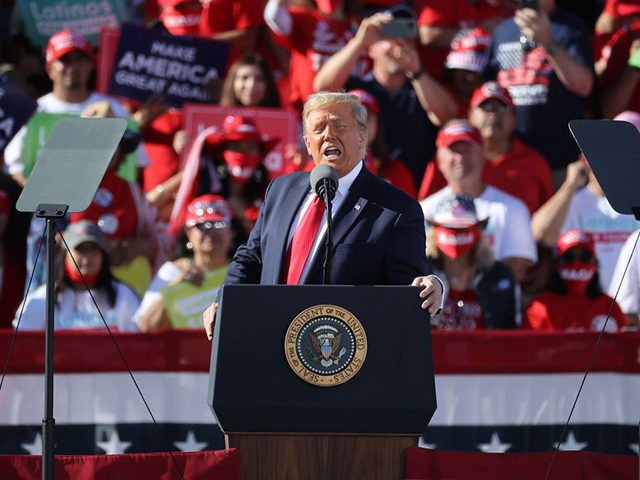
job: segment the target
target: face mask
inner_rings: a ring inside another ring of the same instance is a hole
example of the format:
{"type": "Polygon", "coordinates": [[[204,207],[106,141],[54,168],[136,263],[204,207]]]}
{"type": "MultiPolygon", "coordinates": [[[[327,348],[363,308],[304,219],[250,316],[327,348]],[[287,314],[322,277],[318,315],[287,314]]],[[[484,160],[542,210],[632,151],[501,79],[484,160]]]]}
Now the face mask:
{"type": "Polygon", "coordinates": [[[435,239],[437,247],[446,255],[451,258],[457,258],[468,252],[478,240],[480,235],[480,229],[476,226],[463,229],[454,229],[437,226],[435,229],[435,239]]]}
{"type": "Polygon", "coordinates": [[[557,270],[560,276],[566,285],[571,295],[579,296],[583,294],[598,268],[596,264],[580,262],[575,262],[558,266],[557,270]]]}
{"type": "Polygon", "coordinates": [[[315,0],[319,10],[326,14],[330,14],[334,12],[341,4],[343,0],[315,0]]]}
{"type": "Polygon", "coordinates": [[[161,20],[166,29],[172,34],[178,36],[186,35],[193,36],[198,35],[199,31],[199,25],[202,8],[197,6],[178,11],[178,10],[171,8],[166,8],[161,12],[160,17],[161,20]]]}
{"type": "Polygon", "coordinates": [[[240,183],[246,183],[252,175],[260,162],[260,156],[256,154],[249,154],[236,152],[228,150],[224,150],[223,153],[223,157],[227,165],[229,173],[234,179],[240,183]]]}
{"type": "MultiPolygon", "coordinates": [[[[83,278],[70,257],[66,256],[64,263],[64,269],[66,274],[73,283],[82,286],[84,286],[83,278]]],[[[97,273],[90,275],[84,274],[84,280],[89,287],[93,287],[96,283],[98,279],[100,271],[95,272],[97,273]]]]}

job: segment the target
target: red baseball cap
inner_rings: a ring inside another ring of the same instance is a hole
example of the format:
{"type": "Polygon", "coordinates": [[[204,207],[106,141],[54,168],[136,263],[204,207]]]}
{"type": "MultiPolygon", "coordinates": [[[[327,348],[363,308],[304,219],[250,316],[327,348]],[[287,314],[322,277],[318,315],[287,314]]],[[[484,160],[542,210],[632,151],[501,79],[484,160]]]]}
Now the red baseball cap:
{"type": "Polygon", "coordinates": [[[461,141],[474,144],[481,145],[483,141],[480,132],[465,119],[455,119],[446,123],[440,130],[436,139],[436,144],[439,148],[451,146],[453,143],[461,141]]]}
{"type": "Polygon", "coordinates": [[[199,224],[210,222],[215,225],[222,224],[219,228],[222,228],[230,223],[232,218],[232,212],[230,207],[226,200],[222,196],[211,194],[206,194],[195,198],[191,201],[187,208],[185,222],[185,227],[189,228],[199,224]]]}
{"type": "Polygon", "coordinates": [[[46,64],[48,65],[53,62],[74,51],[78,51],[84,53],[89,59],[93,60],[94,56],[93,48],[87,39],[83,36],[69,29],[63,29],[55,34],[49,39],[46,51],[46,64]]]}
{"type": "Polygon", "coordinates": [[[227,142],[242,141],[252,141],[258,143],[262,148],[265,154],[275,147],[279,141],[279,138],[270,136],[259,131],[253,119],[240,115],[227,115],[223,122],[222,128],[209,135],[206,139],[206,143],[214,147],[227,142]]]}
{"type": "Polygon", "coordinates": [[[379,105],[375,97],[370,93],[362,89],[355,89],[347,92],[356,96],[357,96],[360,101],[366,108],[370,112],[376,115],[379,115],[380,111],[379,105]]]}
{"type": "Polygon", "coordinates": [[[485,83],[476,89],[473,94],[470,103],[470,108],[475,108],[483,102],[489,99],[498,99],[513,109],[515,108],[512,98],[507,89],[501,86],[496,81],[490,81],[485,83]]]}
{"type": "Polygon", "coordinates": [[[563,255],[566,251],[573,247],[582,247],[586,249],[595,257],[595,248],[593,239],[591,234],[582,230],[576,229],[570,229],[560,235],[557,241],[557,255],[559,256],[563,255]]]}

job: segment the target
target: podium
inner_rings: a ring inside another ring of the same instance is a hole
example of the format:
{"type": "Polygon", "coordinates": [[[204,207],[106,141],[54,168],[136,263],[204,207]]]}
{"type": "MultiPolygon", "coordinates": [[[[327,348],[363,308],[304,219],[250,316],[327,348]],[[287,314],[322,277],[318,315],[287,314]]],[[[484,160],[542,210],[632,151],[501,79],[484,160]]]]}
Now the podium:
{"type": "Polygon", "coordinates": [[[265,479],[302,478],[310,480],[332,478],[403,479],[405,449],[417,444],[436,408],[429,315],[419,307],[418,287],[392,286],[291,286],[225,285],[223,289],[215,327],[211,361],[208,402],[227,439],[227,446],[239,448],[242,479],[265,479]]]}

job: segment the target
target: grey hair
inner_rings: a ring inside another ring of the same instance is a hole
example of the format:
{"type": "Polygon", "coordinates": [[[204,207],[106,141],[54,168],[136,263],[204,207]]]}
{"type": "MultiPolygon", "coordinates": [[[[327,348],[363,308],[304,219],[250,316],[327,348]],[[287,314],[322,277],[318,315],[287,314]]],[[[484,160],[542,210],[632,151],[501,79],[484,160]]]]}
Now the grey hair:
{"type": "Polygon", "coordinates": [[[366,108],[360,101],[356,95],[344,92],[335,92],[321,91],[316,93],[309,95],[304,105],[302,114],[303,126],[303,135],[306,136],[306,120],[310,112],[327,105],[334,104],[347,104],[351,106],[353,111],[355,120],[358,130],[367,132],[367,112],[366,108]]]}

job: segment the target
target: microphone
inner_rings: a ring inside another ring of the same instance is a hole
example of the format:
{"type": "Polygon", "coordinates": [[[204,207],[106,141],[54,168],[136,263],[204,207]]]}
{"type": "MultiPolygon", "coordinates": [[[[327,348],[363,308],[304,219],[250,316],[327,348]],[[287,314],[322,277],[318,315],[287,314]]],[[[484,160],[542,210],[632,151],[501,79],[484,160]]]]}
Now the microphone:
{"type": "Polygon", "coordinates": [[[338,176],[336,170],[331,166],[324,164],[320,164],[313,169],[310,175],[310,184],[315,193],[326,203],[332,201],[336,193],[338,182],[338,176]]]}
{"type": "Polygon", "coordinates": [[[331,166],[324,164],[319,164],[311,171],[310,178],[310,184],[315,193],[324,201],[327,212],[327,227],[326,234],[325,253],[322,271],[322,284],[326,285],[330,275],[330,263],[331,253],[333,245],[332,240],[332,201],[335,196],[338,184],[338,176],[336,170],[331,166]]]}

